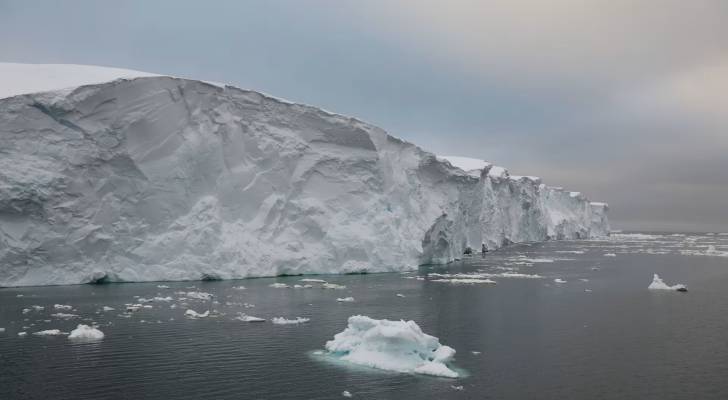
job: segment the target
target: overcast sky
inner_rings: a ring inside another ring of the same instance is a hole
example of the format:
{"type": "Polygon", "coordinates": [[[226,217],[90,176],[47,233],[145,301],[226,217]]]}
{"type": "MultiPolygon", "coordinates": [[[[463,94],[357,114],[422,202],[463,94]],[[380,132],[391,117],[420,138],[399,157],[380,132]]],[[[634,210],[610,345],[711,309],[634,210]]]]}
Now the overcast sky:
{"type": "Polygon", "coordinates": [[[728,1],[666,0],[398,1],[80,1],[0,1],[0,61],[106,65],[229,83],[361,118],[436,153],[482,158],[507,167],[513,174],[540,175],[546,183],[584,192],[593,200],[610,202],[613,228],[647,230],[728,231],[728,1]]]}

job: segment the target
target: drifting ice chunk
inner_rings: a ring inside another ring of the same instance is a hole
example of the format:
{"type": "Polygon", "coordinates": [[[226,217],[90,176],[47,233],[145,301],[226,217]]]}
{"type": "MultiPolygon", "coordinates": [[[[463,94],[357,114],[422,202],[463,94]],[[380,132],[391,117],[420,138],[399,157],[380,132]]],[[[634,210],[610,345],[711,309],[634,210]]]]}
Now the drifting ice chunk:
{"type": "Polygon", "coordinates": [[[189,309],[185,311],[185,316],[192,319],[208,317],[210,312],[208,311],[210,310],[203,312],[205,313],[198,313],[193,310],[189,309]]]}
{"type": "Polygon", "coordinates": [[[655,290],[670,290],[683,291],[687,291],[686,285],[682,284],[677,284],[672,286],[665,284],[663,280],[659,276],[658,274],[654,274],[652,283],[648,287],[648,289],[655,290]]]}
{"type": "Polygon", "coordinates": [[[74,340],[100,340],[104,338],[104,333],[98,329],[94,327],[87,325],[83,324],[79,324],[69,335],[69,339],[74,340]]]}
{"type": "Polygon", "coordinates": [[[77,314],[63,313],[56,313],[49,315],[52,317],[64,319],[68,319],[77,318],[78,316],[77,314]]]}
{"type": "Polygon", "coordinates": [[[192,291],[190,292],[180,292],[188,298],[202,300],[207,300],[212,299],[213,295],[209,293],[196,291],[192,291]]]}
{"type": "Polygon", "coordinates": [[[270,284],[269,287],[276,288],[289,288],[292,286],[282,283],[272,283],[274,284],[270,284]]]}
{"type": "Polygon", "coordinates": [[[105,312],[112,311],[116,310],[115,309],[115,308],[107,306],[103,306],[102,310],[105,312]]]}
{"type": "Polygon", "coordinates": [[[307,318],[298,317],[294,319],[288,319],[281,317],[277,317],[272,319],[272,323],[280,325],[295,324],[301,324],[310,321],[310,320],[311,319],[307,318]]]}
{"type": "Polygon", "coordinates": [[[5,328],[0,328],[0,333],[4,333],[5,332],[5,328]]]}
{"type": "Polygon", "coordinates": [[[343,397],[351,398],[352,396],[352,394],[348,391],[343,391],[342,394],[343,397]]]}
{"type": "Polygon", "coordinates": [[[554,278],[554,282],[560,284],[567,283],[567,281],[560,278],[556,278],[555,280],[554,278]]]}
{"type": "Polygon", "coordinates": [[[69,305],[54,304],[54,308],[58,310],[71,310],[73,307],[69,305]]]}
{"type": "Polygon", "coordinates": [[[49,330],[45,330],[37,332],[34,332],[33,335],[40,336],[56,336],[64,334],[58,329],[51,329],[49,330]]]}
{"type": "Polygon", "coordinates": [[[157,288],[162,289],[167,289],[170,287],[166,285],[157,285],[157,288]]]}
{"type": "Polygon", "coordinates": [[[403,321],[377,320],[365,316],[358,315],[349,317],[347,329],[335,335],[333,340],[327,342],[325,348],[331,354],[352,363],[385,370],[407,373],[415,373],[456,378],[460,375],[445,365],[452,360],[455,354],[455,350],[447,346],[441,345],[436,337],[423,333],[419,326],[413,321],[403,321]]]}
{"type": "Polygon", "coordinates": [[[322,288],[327,289],[336,289],[340,290],[342,289],[346,289],[346,286],[332,283],[324,283],[322,286],[322,288]]]}
{"type": "Polygon", "coordinates": [[[343,298],[336,298],[337,302],[353,302],[356,300],[352,297],[347,297],[343,298]]]}
{"type": "Polygon", "coordinates": [[[24,337],[27,336],[27,332],[19,332],[17,335],[20,337],[24,337]]]}
{"type": "Polygon", "coordinates": [[[474,278],[452,278],[450,279],[431,279],[430,282],[440,282],[456,284],[496,284],[497,282],[492,280],[488,278],[484,279],[474,278]]]}
{"type": "Polygon", "coordinates": [[[316,279],[306,278],[300,280],[301,282],[318,283],[327,283],[327,281],[320,279],[316,279]]]}
{"type": "Polygon", "coordinates": [[[603,255],[606,257],[616,257],[616,254],[614,253],[607,253],[603,255]]]}
{"type": "Polygon", "coordinates": [[[263,322],[266,320],[265,319],[249,315],[243,314],[245,313],[240,313],[239,316],[235,317],[234,319],[245,322],[263,322]]]}

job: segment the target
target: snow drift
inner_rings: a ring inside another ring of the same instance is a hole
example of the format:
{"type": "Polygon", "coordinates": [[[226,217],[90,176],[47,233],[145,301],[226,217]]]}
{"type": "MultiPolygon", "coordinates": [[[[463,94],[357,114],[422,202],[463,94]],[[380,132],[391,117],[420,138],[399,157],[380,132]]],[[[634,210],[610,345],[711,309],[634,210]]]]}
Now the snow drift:
{"type": "Polygon", "coordinates": [[[335,335],[333,340],[327,342],[325,348],[331,354],[345,361],[374,368],[398,372],[411,373],[457,378],[459,374],[445,365],[453,360],[456,351],[450,347],[440,344],[438,338],[425,334],[414,321],[402,321],[378,320],[365,316],[358,315],[349,317],[347,329],[335,335]]]}
{"type": "MultiPolygon", "coordinates": [[[[99,67],[44,66],[44,89],[56,90],[0,99],[0,286],[68,284],[91,282],[220,279],[287,274],[397,271],[429,263],[445,263],[461,256],[466,247],[495,249],[508,243],[591,237],[609,232],[605,204],[591,204],[583,195],[544,185],[538,177],[511,177],[505,169],[481,161],[468,163],[468,171],[362,121],[241,89],[198,81],[126,71],[122,74],[99,67]],[[133,77],[109,82],[112,76],[133,77]],[[69,83],[82,86],[57,90],[69,83]]],[[[0,79],[14,79],[22,68],[12,63],[14,73],[0,79]]],[[[28,66],[27,75],[38,74],[38,66],[28,66]]],[[[22,88],[14,88],[11,94],[23,93],[22,88]]]]}

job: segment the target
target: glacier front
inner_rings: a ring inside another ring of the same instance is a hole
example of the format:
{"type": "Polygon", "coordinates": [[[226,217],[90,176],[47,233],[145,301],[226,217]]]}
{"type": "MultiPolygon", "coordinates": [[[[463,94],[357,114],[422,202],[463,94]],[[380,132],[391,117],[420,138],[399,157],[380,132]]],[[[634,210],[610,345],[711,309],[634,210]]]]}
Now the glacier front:
{"type": "Polygon", "coordinates": [[[467,247],[495,249],[509,243],[592,237],[608,234],[607,204],[589,202],[584,195],[544,185],[539,178],[510,176],[505,169],[480,161],[468,162],[468,171],[456,166],[466,158],[438,157],[360,120],[238,88],[166,76],[139,76],[109,81],[106,73],[103,80],[60,90],[18,94],[0,100],[0,286],[67,284],[107,281],[144,281],[222,279],[295,274],[399,271],[430,263],[445,263],[461,256],[467,247]]]}

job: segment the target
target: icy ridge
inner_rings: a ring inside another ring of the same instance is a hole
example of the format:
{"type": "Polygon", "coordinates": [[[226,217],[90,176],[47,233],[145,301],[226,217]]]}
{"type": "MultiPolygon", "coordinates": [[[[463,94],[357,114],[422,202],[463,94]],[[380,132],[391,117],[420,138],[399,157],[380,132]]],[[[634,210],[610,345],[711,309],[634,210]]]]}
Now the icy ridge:
{"type": "Polygon", "coordinates": [[[583,196],[548,187],[531,177],[512,179],[504,169],[485,164],[479,175],[468,172],[362,121],[283,101],[252,91],[157,75],[90,85],[71,90],[21,95],[0,100],[0,286],[70,284],[100,281],[134,281],[226,279],[287,274],[399,271],[428,263],[444,263],[460,257],[466,247],[495,249],[507,243],[588,237],[608,233],[606,205],[595,207],[583,196]]]}

